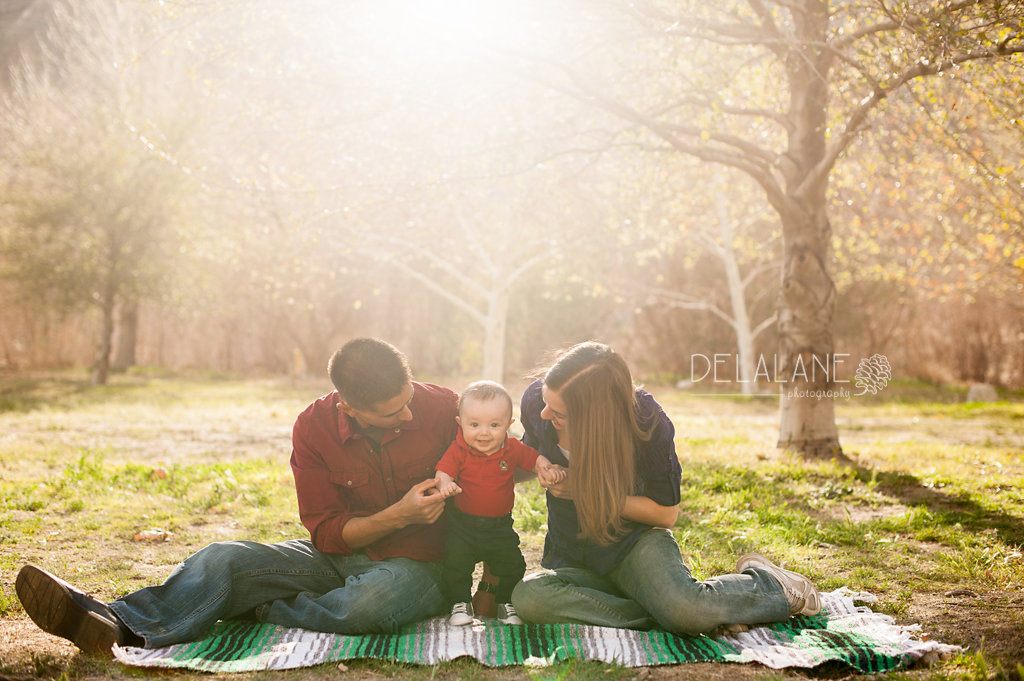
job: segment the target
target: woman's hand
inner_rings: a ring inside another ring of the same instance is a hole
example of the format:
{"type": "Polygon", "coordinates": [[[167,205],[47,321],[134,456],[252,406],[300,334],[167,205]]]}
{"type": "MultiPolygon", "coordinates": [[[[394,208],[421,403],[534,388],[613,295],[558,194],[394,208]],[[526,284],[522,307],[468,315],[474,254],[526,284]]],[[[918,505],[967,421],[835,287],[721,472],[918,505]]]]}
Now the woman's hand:
{"type": "MultiPolygon", "coordinates": [[[[554,496],[558,498],[571,500],[572,497],[567,476],[558,482],[554,482],[550,479],[545,480],[545,478],[539,476],[538,479],[542,487],[548,490],[554,496]]],[[[552,466],[552,468],[558,468],[564,471],[567,470],[559,466],[552,466]]]]}
{"type": "Polygon", "coordinates": [[[564,481],[567,477],[568,469],[558,465],[552,464],[542,457],[539,457],[536,467],[537,474],[542,486],[546,487],[564,481]]]}

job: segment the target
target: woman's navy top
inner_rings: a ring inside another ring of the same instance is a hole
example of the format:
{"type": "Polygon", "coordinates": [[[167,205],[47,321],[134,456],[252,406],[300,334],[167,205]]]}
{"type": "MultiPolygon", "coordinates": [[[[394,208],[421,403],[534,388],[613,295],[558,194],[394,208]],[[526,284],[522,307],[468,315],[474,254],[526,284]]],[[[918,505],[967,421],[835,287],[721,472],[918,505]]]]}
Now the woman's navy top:
{"type": "MultiPolygon", "coordinates": [[[[548,525],[542,562],[544,568],[585,567],[603,575],[614,569],[633,547],[644,530],[651,529],[650,525],[627,521],[625,533],[608,546],[602,546],[589,539],[579,537],[581,527],[573,500],[559,499],[547,491],[548,525]]],[[[637,474],[634,495],[647,497],[664,506],[677,506],[680,501],[681,468],[674,448],[674,427],[662,408],[648,392],[638,389],[636,393],[642,423],[646,427],[655,423],[649,441],[635,439],[637,474]]],[[[529,386],[523,395],[521,403],[521,421],[525,430],[522,442],[536,449],[553,463],[569,468],[570,463],[558,447],[557,434],[551,422],[540,417],[544,404],[542,396],[542,383],[539,379],[529,386]]]]}

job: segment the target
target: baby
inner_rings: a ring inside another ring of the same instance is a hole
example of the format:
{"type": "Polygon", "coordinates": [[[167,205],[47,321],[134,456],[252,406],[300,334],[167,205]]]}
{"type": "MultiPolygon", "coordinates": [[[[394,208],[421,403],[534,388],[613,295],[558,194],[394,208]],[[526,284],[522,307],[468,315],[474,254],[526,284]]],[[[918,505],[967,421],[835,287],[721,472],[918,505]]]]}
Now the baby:
{"type": "Polygon", "coordinates": [[[507,430],[513,422],[511,396],[502,385],[490,381],[478,381],[468,386],[459,399],[457,422],[461,427],[457,437],[437,464],[435,477],[438,491],[445,496],[454,496],[454,507],[450,507],[442,585],[451,610],[450,624],[459,626],[473,623],[474,617],[471,599],[472,575],[477,562],[486,561],[492,574],[500,578],[495,595],[498,620],[506,624],[523,624],[510,602],[513,587],[523,578],[526,565],[519,547],[519,537],[513,527],[514,482],[513,475],[517,468],[527,471],[536,470],[545,481],[558,482],[566,477],[565,469],[553,465],[534,449],[507,435],[507,430]]]}

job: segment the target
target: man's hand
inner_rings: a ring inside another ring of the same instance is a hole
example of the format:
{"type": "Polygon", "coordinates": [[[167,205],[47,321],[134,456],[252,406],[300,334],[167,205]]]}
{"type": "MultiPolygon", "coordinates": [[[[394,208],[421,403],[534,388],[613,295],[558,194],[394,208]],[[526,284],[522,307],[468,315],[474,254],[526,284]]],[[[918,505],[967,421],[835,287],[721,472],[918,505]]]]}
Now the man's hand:
{"type": "Polygon", "coordinates": [[[430,478],[415,485],[398,501],[382,511],[367,517],[353,517],[345,525],[342,531],[343,541],[352,549],[364,547],[397,530],[412,524],[432,524],[440,517],[444,510],[445,497],[436,489],[436,480],[430,478]]]}
{"type": "Polygon", "coordinates": [[[413,486],[394,506],[403,526],[411,524],[432,524],[440,517],[444,510],[444,503],[445,497],[436,487],[437,483],[436,479],[427,479],[413,486]]]}
{"type": "Polygon", "coordinates": [[[435,484],[437,489],[444,498],[450,497],[463,491],[450,475],[441,471],[435,471],[435,484]]]}

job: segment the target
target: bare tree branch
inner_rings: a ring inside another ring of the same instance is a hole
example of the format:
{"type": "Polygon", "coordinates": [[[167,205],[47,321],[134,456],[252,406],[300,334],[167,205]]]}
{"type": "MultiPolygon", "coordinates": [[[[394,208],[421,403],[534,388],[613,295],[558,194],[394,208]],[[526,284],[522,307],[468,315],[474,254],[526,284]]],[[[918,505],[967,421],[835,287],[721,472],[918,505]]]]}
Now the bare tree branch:
{"type": "MultiPolygon", "coordinates": [[[[631,2],[630,6],[636,14],[652,23],[662,26],[658,31],[660,35],[677,33],[677,27],[686,27],[693,30],[706,29],[727,37],[740,39],[747,38],[756,39],[760,37],[761,28],[755,25],[747,23],[724,23],[702,18],[673,15],[649,3],[644,3],[641,8],[640,2],[631,2]]],[[[734,17],[723,12],[718,12],[724,16],[734,17]]],[[[710,4],[708,8],[714,8],[715,4],[710,4]]]]}
{"type": "Polygon", "coordinates": [[[508,277],[506,281],[510,284],[523,274],[539,263],[557,256],[561,255],[563,251],[561,247],[555,247],[548,251],[530,258],[516,268],[508,277]]]}
{"type": "MultiPolygon", "coordinates": [[[[482,298],[487,299],[488,294],[477,282],[464,274],[458,269],[423,246],[395,237],[382,237],[371,234],[370,238],[377,241],[403,246],[413,253],[425,257],[444,271],[464,284],[482,298]]],[[[402,262],[407,266],[396,254],[388,253],[393,262],[402,262]]]]}
{"type": "Polygon", "coordinates": [[[759,18],[761,19],[763,28],[769,32],[774,37],[778,38],[780,33],[770,11],[761,0],[747,0],[748,4],[759,18]]]}
{"type": "MultiPolygon", "coordinates": [[[[975,49],[955,55],[937,63],[918,63],[902,74],[886,88],[878,88],[851,113],[838,140],[834,143],[815,167],[807,176],[802,184],[801,189],[820,183],[826,178],[836,161],[852,141],[866,127],[868,115],[879,103],[895,90],[916,79],[937,74],[959,64],[971,61],[1015,54],[1024,53],[1024,44],[1010,47],[1006,41],[993,49],[975,49]]],[[[1018,34],[1013,38],[1020,39],[1022,35],[1018,34]]]]}
{"type": "Polygon", "coordinates": [[[395,266],[456,306],[480,324],[486,326],[487,319],[485,315],[461,298],[448,290],[392,254],[363,249],[357,249],[363,254],[388,264],[395,266]]]}
{"type": "Polygon", "coordinates": [[[736,329],[736,323],[733,318],[713,303],[687,294],[683,294],[673,291],[659,288],[643,287],[642,291],[654,297],[661,299],[672,307],[683,309],[702,310],[711,312],[730,325],[731,328],[736,329]]]}
{"type": "MultiPolygon", "coordinates": [[[[731,115],[769,118],[782,126],[787,132],[792,133],[794,127],[792,121],[784,115],[776,111],[766,109],[742,107],[736,107],[719,104],[715,104],[716,108],[721,111],[731,115]]],[[[706,107],[712,108],[710,104],[706,107]]]]}
{"type": "Polygon", "coordinates": [[[721,258],[725,257],[726,249],[722,244],[718,243],[710,233],[702,229],[695,234],[694,237],[697,241],[701,242],[704,247],[716,253],[721,258]]]}
{"type": "MultiPolygon", "coordinates": [[[[834,46],[841,49],[853,43],[862,38],[884,32],[898,30],[921,25],[930,20],[927,16],[912,16],[899,21],[887,21],[862,28],[833,41],[834,46]]],[[[981,0],[963,0],[942,7],[941,12],[947,15],[981,4],[981,0]]]]}
{"type": "Polygon", "coordinates": [[[778,320],[778,313],[776,312],[764,320],[760,323],[752,330],[751,335],[752,339],[756,338],[761,332],[768,328],[778,320]]]}
{"type": "Polygon", "coordinates": [[[745,220],[735,228],[733,232],[735,236],[738,236],[757,223],[762,218],[768,215],[768,209],[763,207],[758,212],[747,216],[745,220]]]}
{"type": "Polygon", "coordinates": [[[490,257],[478,239],[476,234],[469,225],[460,208],[456,206],[455,210],[457,219],[463,234],[469,243],[471,249],[481,258],[492,278],[498,277],[498,271],[490,257]]]}
{"type": "Polygon", "coordinates": [[[781,261],[777,260],[773,260],[752,269],[744,278],[741,283],[741,284],[744,289],[759,275],[765,272],[781,267],[781,261]]]}
{"type": "Polygon", "coordinates": [[[750,176],[764,188],[771,202],[777,207],[787,205],[788,200],[783,190],[771,173],[771,165],[762,158],[753,158],[749,155],[730,153],[705,147],[700,147],[684,142],[671,132],[672,125],[655,120],[631,107],[601,93],[593,89],[577,74],[563,64],[554,64],[568,75],[573,82],[585,95],[582,95],[566,88],[548,84],[553,88],[588,103],[595,104],[620,117],[641,125],[652,131],[676,150],[710,162],[716,162],[741,170],[750,176]]]}
{"type": "MultiPolygon", "coordinates": [[[[777,163],[780,155],[736,136],[719,133],[708,133],[711,140],[731,146],[751,157],[761,160],[770,165],[777,163]]],[[[699,137],[705,131],[695,126],[667,123],[661,123],[665,129],[691,136],[699,137]]]]}

